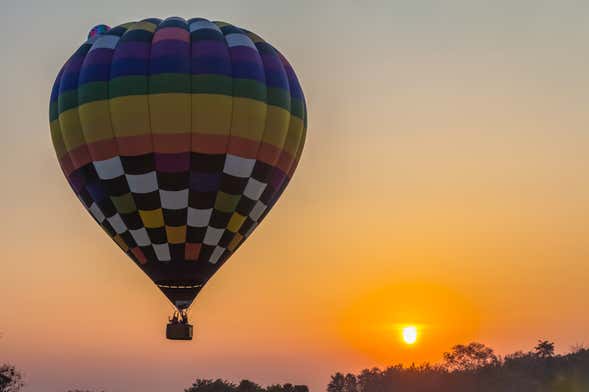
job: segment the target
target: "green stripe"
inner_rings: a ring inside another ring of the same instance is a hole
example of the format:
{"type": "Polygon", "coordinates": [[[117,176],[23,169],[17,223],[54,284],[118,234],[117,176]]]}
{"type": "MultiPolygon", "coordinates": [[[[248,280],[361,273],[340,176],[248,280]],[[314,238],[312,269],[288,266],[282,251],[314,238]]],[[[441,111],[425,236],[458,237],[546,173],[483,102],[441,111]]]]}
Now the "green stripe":
{"type": "Polygon", "coordinates": [[[60,95],[57,103],[50,103],[50,119],[56,119],[58,114],[82,104],[110,98],[135,95],[147,95],[148,84],[150,94],[174,93],[213,94],[249,98],[288,110],[297,117],[304,118],[304,106],[301,100],[291,99],[289,91],[279,88],[271,87],[267,88],[265,84],[249,79],[234,79],[227,76],[211,74],[194,75],[165,73],[148,77],[142,75],[124,76],[115,78],[107,82],[91,82],[80,86],[78,90],[71,90],[60,95]]]}
{"type": "Polygon", "coordinates": [[[304,104],[302,100],[298,99],[291,99],[291,106],[290,111],[292,115],[298,117],[302,119],[304,119],[305,111],[304,104]]]}
{"type": "Polygon", "coordinates": [[[173,93],[190,93],[190,85],[191,83],[189,74],[181,74],[165,73],[156,75],[150,76],[149,83],[149,90],[150,94],[173,93]]]}
{"type": "Polygon", "coordinates": [[[121,96],[138,95],[147,94],[147,77],[142,75],[134,75],[132,76],[128,76],[118,77],[110,80],[109,85],[109,94],[110,98],[123,97],[121,96]]]}
{"type": "Polygon", "coordinates": [[[262,102],[266,102],[267,96],[267,90],[266,85],[261,83],[254,80],[246,79],[233,79],[233,95],[236,97],[243,97],[252,99],[257,100],[262,102]]]}
{"type": "Polygon", "coordinates": [[[290,93],[284,89],[276,88],[268,88],[267,93],[267,103],[270,105],[277,106],[289,111],[291,110],[290,104],[290,93]]]}
{"type": "Polygon", "coordinates": [[[199,94],[219,94],[231,96],[232,94],[232,88],[233,82],[232,78],[223,75],[205,74],[198,75],[192,75],[192,93],[199,94]]]}
{"type": "Polygon", "coordinates": [[[58,102],[56,101],[51,101],[49,107],[49,117],[50,121],[53,121],[57,119],[59,115],[58,104],[58,102]]]}
{"type": "Polygon", "coordinates": [[[78,91],[79,93],[79,104],[82,105],[82,104],[100,100],[108,99],[108,86],[107,82],[103,81],[98,81],[85,84],[79,87],[78,91]]]}
{"type": "Polygon", "coordinates": [[[74,108],[78,106],[78,93],[77,89],[75,90],[70,90],[66,92],[61,94],[58,99],[58,109],[60,114],[70,109],[74,108]]]}

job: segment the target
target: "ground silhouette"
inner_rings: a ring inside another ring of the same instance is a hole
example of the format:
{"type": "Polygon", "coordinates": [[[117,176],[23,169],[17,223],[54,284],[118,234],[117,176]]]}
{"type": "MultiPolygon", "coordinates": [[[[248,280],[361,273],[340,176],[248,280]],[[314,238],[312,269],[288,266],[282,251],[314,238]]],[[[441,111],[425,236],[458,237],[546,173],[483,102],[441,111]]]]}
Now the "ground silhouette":
{"type": "MultiPolygon", "coordinates": [[[[528,352],[519,351],[502,357],[496,355],[493,349],[483,344],[474,342],[466,345],[456,345],[450,351],[443,354],[443,361],[439,364],[427,363],[409,366],[395,365],[383,369],[377,368],[365,369],[356,374],[339,372],[332,375],[326,389],[327,392],[572,392],[589,392],[589,349],[582,346],[574,347],[568,354],[556,355],[554,343],[547,340],[539,340],[536,346],[528,352]]],[[[275,384],[264,387],[249,380],[242,380],[238,385],[223,379],[197,379],[183,392],[310,392],[306,385],[275,384]]],[[[19,392],[24,385],[22,374],[13,365],[0,365],[0,392],[19,392]]],[[[71,389],[66,392],[104,392],[106,391],[71,389]]]]}
{"type": "Polygon", "coordinates": [[[554,343],[541,339],[532,351],[513,353],[502,358],[496,355],[492,349],[480,343],[454,346],[450,352],[444,353],[444,363],[433,365],[428,363],[406,367],[397,365],[382,369],[376,368],[363,370],[357,374],[347,374],[337,373],[332,376],[327,388],[327,392],[486,392],[589,392],[589,349],[582,347],[575,347],[570,353],[563,355],[555,355],[554,343]]]}

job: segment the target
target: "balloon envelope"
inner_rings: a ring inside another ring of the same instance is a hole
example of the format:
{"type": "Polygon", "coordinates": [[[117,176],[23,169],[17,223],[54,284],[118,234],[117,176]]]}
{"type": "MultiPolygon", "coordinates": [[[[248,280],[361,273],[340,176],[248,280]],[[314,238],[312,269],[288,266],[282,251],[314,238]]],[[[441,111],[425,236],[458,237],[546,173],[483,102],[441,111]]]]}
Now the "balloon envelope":
{"type": "Polygon", "coordinates": [[[307,114],[303,93],[292,67],[278,51],[255,34],[223,22],[213,22],[200,18],[186,20],[174,17],[163,20],[153,19],[127,23],[111,28],[101,24],[91,30],[86,41],[65,64],[57,76],[50,99],[50,124],[52,140],[62,169],[73,190],[92,216],[118,245],[156,284],[177,308],[183,309],[190,305],[202,287],[251,233],[278,199],[296,168],[305,141],[307,114]]]}

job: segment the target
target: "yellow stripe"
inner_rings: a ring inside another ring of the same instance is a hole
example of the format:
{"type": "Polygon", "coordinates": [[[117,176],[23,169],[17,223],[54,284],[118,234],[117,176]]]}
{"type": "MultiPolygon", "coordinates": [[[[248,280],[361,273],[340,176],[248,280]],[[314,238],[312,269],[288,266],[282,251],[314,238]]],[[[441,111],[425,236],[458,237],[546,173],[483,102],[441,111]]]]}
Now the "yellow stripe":
{"type": "Polygon", "coordinates": [[[79,106],[79,116],[83,131],[84,138],[87,143],[91,143],[102,140],[111,139],[114,137],[110,117],[109,100],[99,100],[79,106]]]}
{"type": "Polygon", "coordinates": [[[231,116],[233,104],[232,97],[219,94],[192,94],[191,100],[192,128],[192,133],[222,135],[229,135],[229,131],[231,126],[231,116]]]}
{"type": "Polygon", "coordinates": [[[265,127],[267,108],[268,105],[262,102],[248,98],[234,97],[233,100],[233,111],[231,127],[231,136],[237,136],[255,141],[261,141],[265,127]]]}
{"type": "Polygon", "coordinates": [[[59,116],[59,121],[65,146],[68,152],[73,150],[81,145],[85,144],[81,125],[78,113],[78,107],[62,112],[59,116]]]}
{"type": "Polygon", "coordinates": [[[149,103],[151,126],[152,133],[157,134],[166,134],[189,133],[191,128],[191,99],[190,94],[184,93],[167,93],[163,94],[149,94],[149,103]]]}
{"type": "Polygon", "coordinates": [[[67,152],[66,148],[64,144],[63,137],[61,131],[60,124],[58,118],[50,123],[50,127],[52,140],[58,159],[61,159],[67,152]]]}
{"type": "Polygon", "coordinates": [[[289,128],[289,124],[291,116],[287,110],[274,106],[268,105],[266,123],[262,141],[277,147],[278,148],[283,148],[289,128]]]}
{"type": "Polygon", "coordinates": [[[136,95],[132,96],[127,96],[110,99],[110,108],[111,112],[113,129],[116,136],[121,137],[128,136],[147,135],[151,133],[150,126],[148,99],[146,95],[136,95]]]}
{"type": "Polygon", "coordinates": [[[304,128],[304,124],[302,120],[295,116],[291,116],[290,124],[286,140],[284,146],[284,150],[290,154],[291,156],[295,157],[303,134],[304,128]]]}

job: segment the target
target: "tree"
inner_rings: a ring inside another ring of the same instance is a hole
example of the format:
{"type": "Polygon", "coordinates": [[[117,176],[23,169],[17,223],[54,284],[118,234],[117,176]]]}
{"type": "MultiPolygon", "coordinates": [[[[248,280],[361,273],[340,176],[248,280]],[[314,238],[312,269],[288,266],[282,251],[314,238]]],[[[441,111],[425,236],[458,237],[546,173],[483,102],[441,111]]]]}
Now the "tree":
{"type": "MultiPolygon", "coordinates": [[[[89,390],[83,389],[85,390],[79,389],[73,389],[75,390],[70,390],[67,392],[95,392],[91,390],[89,390]]],[[[105,391],[100,391],[103,392],[105,391]]]]}
{"type": "Polygon", "coordinates": [[[282,387],[283,392],[295,392],[295,387],[294,385],[290,383],[285,383],[287,384],[283,384],[282,387]]]}
{"type": "Polygon", "coordinates": [[[284,389],[282,385],[278,384],[273,384],[266,387],[266,392],[284,392],[284,389]]]}
{"type": "Polygon", "coordinates": [[[444,368],[451,372],[471,372],[487,366],[498,364],[499,360],[492,349],[480,343],[473,342],[467,345],[457,345],[453,347],[451,352],[447,352],[443,354],[444,360],[444,368]]]}
{"type": "Polygon", "coordinates": [[[345,375],[344,379],[343,392],[358,392],[358,389],[357,380],[354,374],[349,373],[345,375]]]}
{"type": "Polygon", "coordinates": [[[219,379],[214,381],[209,379],[196,379],[192,386],[188,389],[185,389],[185,392],[236,392],[237,389],[235,385],[225,380],[219,379]]]}
{"type": "Polygon", "coordinates": [[[555,349],[555,345],[554,343],[547,340],[538,340],[538,343],[534,348],[536,356],[540,357],[541,358],[550,358],[554,356],[555,349]]]}
{"type": "Polygon", "coordinates": [[[5,364],[0,366],[0,392],[16,392],[20,390],[24,385],[22,374],[17,370],[14,366],[5,364]]]}
{"type": "Polygon", "coordinates": [[[331,376],[331,380],[328,385],[327,388],[327,392],[344,392],[345,380],[345,376],[341,373],[337,372],[335,375],[331,376]]]}
{"type": "Polygon", "coordinates": [[[249,380],[245,379],[240,382],[240,383],[237,387],[237,391],[240,392],[263,392],[263,388],[259,385],[249,380]]]}

